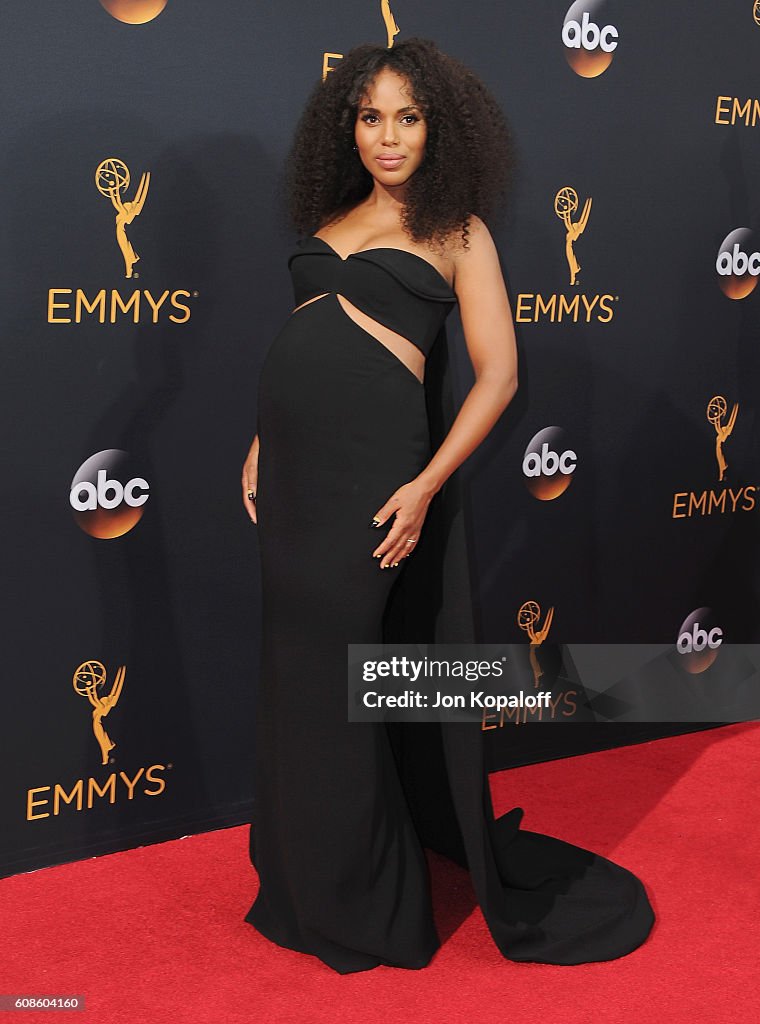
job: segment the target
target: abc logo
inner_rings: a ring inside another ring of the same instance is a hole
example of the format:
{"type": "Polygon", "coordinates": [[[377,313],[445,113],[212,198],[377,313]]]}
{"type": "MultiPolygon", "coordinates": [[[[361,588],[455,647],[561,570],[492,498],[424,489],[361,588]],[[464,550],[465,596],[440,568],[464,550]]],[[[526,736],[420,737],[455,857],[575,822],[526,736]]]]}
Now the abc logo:
{"type": "Polygon", "coordinates": [[[577,454],[567,447],[564,440],[564,431],[555,425],[541,429],[531,440],[526,448],[522,463],[523,472],[529,491],[539,500],[551,500],[562,494],[570,484],[577,464],[577,454]]]}
{"type": "Polygon", "coordinates": [[[677,651],[682,657],[681,665],[690,673],[695,674],[705,671],[714,662],[723,638],[723,631],[717,624],[715,616],[710,608],[702,607],[692,612],[680,627],[677,643],[677,651]]]}
{"type": "Polygon", "coordinates": [[[100,539],[109,539],[121,536],[131,530],[142,517],[144,506],[149,496],[149,484],[143,477],[134,475],[128,453],[121,450],[104,450],[93,455],[79,468],[72,481],[69,500],[77,523],[87,534],[100,539]]]}
{"type": "Polygon", "coordinates": [[[133,25],[146,23],[157,17],[166,6],[167,0],[100,0],[101,4],[106,11],[119,21],[133,25]]]}
{"type": "Polygon", "coordinates": [[[719,276],[719,284],[724,293],[731,299],[742,299],[748,296],[755,288],[760,270],[760,252],[753,251],[752,238],[754,233],[748,228],[741,227],[732,231],[724,240],[719,249],[716,261],[716,269],[719,276]]]}
{"type": "Polygon", "coordinates": [[[587,78],[598,77],[609,67],[618,44],[618,30],[611,24],[603,25],[603,20],[598,13],[604,6],[604,0],[577,0],[569,8],[565,17],[562,30],[562,39],[568,64],[579,76],[587,78]]]}

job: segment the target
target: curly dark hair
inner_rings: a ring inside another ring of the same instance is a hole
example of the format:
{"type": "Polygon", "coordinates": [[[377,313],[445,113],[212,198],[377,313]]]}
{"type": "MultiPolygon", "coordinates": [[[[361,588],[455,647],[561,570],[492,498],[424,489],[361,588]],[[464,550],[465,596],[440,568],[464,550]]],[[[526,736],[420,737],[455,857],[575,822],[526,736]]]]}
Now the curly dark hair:
{"type": "Polygon", "coordinates": [[[470,217],[474,214],[484,220],[499,213],[511,179],[513,152],[511,133],[500,106],[485,84],[459,60],[441,52],[433,41],[414,36],[389,48],[365,43],[353,48],[338,65],[313,87],[296,128],[294,138],[285,163],[282,185],[290,222],[300,236],[313,234],[329,221],[353,208],[372,191],[373,179],[354,150],[354,130],[359,104],[378,73],[386,67],[408,80],[415,101],[422,109],[427,126],[424,160],[409,180],[401,215],[402,227],[413,240],[444,244],[458,228],[467,249],[470,217]]]}

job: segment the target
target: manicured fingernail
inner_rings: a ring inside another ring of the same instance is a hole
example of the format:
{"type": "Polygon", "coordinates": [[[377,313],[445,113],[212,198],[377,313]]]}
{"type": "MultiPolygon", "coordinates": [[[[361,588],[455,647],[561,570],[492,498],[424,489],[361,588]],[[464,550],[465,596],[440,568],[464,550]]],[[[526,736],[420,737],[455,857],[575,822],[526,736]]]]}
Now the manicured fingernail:
{"type": "Polygon", "coordinates": [[[373,518],[373,519],[370,525],[373,527],[376,527],[380,525],[380,521],[376,518],[373,518]]]}

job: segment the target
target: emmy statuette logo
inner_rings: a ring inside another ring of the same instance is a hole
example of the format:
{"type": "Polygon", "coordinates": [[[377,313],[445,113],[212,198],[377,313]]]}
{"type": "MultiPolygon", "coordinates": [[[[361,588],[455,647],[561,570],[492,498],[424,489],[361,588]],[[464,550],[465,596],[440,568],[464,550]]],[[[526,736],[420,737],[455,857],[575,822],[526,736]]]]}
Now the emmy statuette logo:
{"type": "Polygon", "coordinates": [[[103,720],[116,705],[121,694],[127,666],[120,666],[117,670],[108,693],[104,692],[107,679],[107,673],[104,665],[98,661],[87,661],[78,666],[73,675],[73,688],[78,695],[87,699],[92,707],[92,726],[94,735],[100,747],[103,766],[108,763],[110,751],[117,745],[109,736],[103,724],[103,720]]]}
{"type": "Polygon", "coordinates": [[[112,752],[118,745],[105,728],[104,720],[117,705],[122,694],[126,673],[126,665],[117,666],[109,683],[106,666],[100,660],[90,659],[83,662],[73,671],[72,684],[76,697],[87,701],[91,715],[92,731],[99,750],[101,767],[95,773],[83,778],[70,778],[28,788],[26,792],[26,820],[30,822],[93,811],[103,814],[108,806],[121,805],[126,802],[161,796],[167,789],[166,771],[173,771],[174,762],[150,764],[146,767],[117,767],[112,752]],[[102,771],[110,763],[110,769],[102,771]]]}
{"type": "Polygon", "coordinates": [[[755,510],[757,485],[749,484],[738,486],[724,483],[728,467],[723,448],[724,443],[732,435],[737,420],[739,405],[735,402],[729,416],[727,399],[719,393],[708,400],[705,411],[706,418],[713,428],[715,435],[714,453],[717,465],[717,481],[725,485],[721,488],[711,488],[696,492],[692,490],[673,493],[672,514],[673,519],[751,511],[755,510]]]}
{"type": "Polygon", "coordinates": [[[116,158],[108,158],[99,164],[95,173],[95,184],[101,195],[109,199],[116,213],[115,222],[116,239],[124,260],[126,278],[131,278],[134,264],[141,258],[135,252],[126,233],[126,226],[131,224],[141,213],[146,200],[150,181],[150,172],[143,172],[133,200],[129,201],[123,199],[121,193],[125,193],[130,184],[130,170],[124,162],[116,158]]]}
{"type": "Polygon", "coordinates": [[[584,233],[589,218],[592,201],[590,197],[586,199],[581,215],[576,221],[571,220],[573,215],[578,212],[579,200],[577,192],[572,187],[566,186],[557,191],[554,202],[554,210],[564,225],[566,233],[565,252],[569,269],[571,287],[577,283],[577,276],[581,269],[574,252],[574,242],[584,233]]]}
{"type": "MultiPolygon", "coordinates": [[[[518,627],[527,634],[530,642],[529,653],[529,661],[535,689],[541,687],[540,678],[545,673],[538,660],[537,651],[549,634],[555,609],[550,607],[545,617],[543,625],[539,625],[541,617],[541,611],[539,603],[533,600],[526,600],[518,609],[516,620],[518,627]]],[[[481,726],[482,731],[501,728],[510,722],[516,725],[526,724],[530,721],[544,721],[546,710],[540,705],[535,710],[528,708],[503,708],[496,714],[484,711],[481,726]]],[[[564,688],[555,684],[545,685],[550,694],[548,700],[548,715],[551,720],[572,717],[577,711],[577,690],[564,688]]]]}
{"type": "MultiPolygon", "coordinates": [[[[392,12],[389,0],[381,0],[380,6],[382,18],[386,35],[386,45],[388,49],[393,47],[395,36],[399,34],[400,29],[396,22],[392,12]]],[[[344,56],[343,53],[331,51],[324,51],[322,55],[322,81],[324,81],[329,73],[335,70],[335,65],[331,64],[331,60],[342,60],[344,56]]]]}
{"type": "MultiPolygon", "coordinates": [[[[731,125],[742,124],[746,127],[756,127],[760,121],[760,100],[756,97],[740,97],[733,95],[718,95],[716,101],[714,124],[731,125]]],[[[752,17],[755,25],[760,27],[760,0],[752,0],[752,17]]]]}
{"type": "Polygon", "coordinates": [[[387,48],[392,48],[394,39],[400,30],[391,11],[389,0],[381,0],[381,12],[387,35],[387,48]]]}
{"type": "Polygon", "coordinates": [[[141,25],[153,20],[166,8],[167,0],[100,0],[102,7],[115,19],[120,22],[131,25],[141,25]]]}
{"type": "MultiPolygon", "coordinates": [[[[184,324],[190,321],[191,308],[187,301],[199,298],[199,291],[180,288],[172,289],[153,284],[150,288],[133,287],[126,295],[114,287],[81,288],[77,287],[50,287],[47,294],[47,323],[52,324],[86,324],[114,325],[125,322],[135,324],[184,324]]],[[[114,215],[112,223],[116,243],[111,250],[115,256],[106,271],[117,273],[122,266],[126,280],[133,284],[141,275],[134,267],[142,257],[135,251],[128,233],[144,210],[151,182],[151,172],[143,172],[131,198],[127,198],[131,182],[130,169],[125,161],[113,156],[101,161],[94,170],[94,183],[99,195],[108,201],[114,215]]],[[[93,192],[91,183],[87,188],[93,192]]]]}
{"type": "Polygon", "coordinates": [[[619,296],[608,293],[591,295],[575,290],[579,282],[580,265],[575,250],[575,244],[587,230],[592,204],[591,197],[586,198],[581,209],[578,191],[570,185],[563,185],[555,194],[553,200],[553,211],[564,227],[564,257],[569,273],[569,283],[572,293],[566,294],[559,292],[546,295],[540,292],[519,292],[516,300],[515,319],[517,323],[593,323],[605,324],[612,321],[619,296]]]}
{"type": "Polygon", "coordinates": [[[534,687],[539,688],[539,680],[543,672],[537,657],[537,649],[545,640],[549,632],[553,618],[554,608],[550,608],[547,614],[542,627],[537,626],[541,616],[541,611],[538,602],[528,599],[519,609],[517,615],[517,623],[520,629],[527,633],[530,641],[530,660],[534,681],[534,687]]]}
{"type": "Polygon", "coordinates": [[[728,422],[724,424],[723,420],[727,413],[727,404],[725,398],[719,394],[710,399],[706,411],[707,420],[714,426],[716,434],[715,449],[718,466],[718,480],[722,481],[727,467],[727,463],[723,453],[723,443],[731,434],[736,421],[738,410],[738,403],[735,403],[728,422]]]}

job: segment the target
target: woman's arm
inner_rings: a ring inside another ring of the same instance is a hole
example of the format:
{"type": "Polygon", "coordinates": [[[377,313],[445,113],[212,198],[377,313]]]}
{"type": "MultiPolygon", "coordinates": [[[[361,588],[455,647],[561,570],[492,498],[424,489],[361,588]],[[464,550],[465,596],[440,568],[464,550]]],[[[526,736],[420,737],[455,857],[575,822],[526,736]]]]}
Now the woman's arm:
{"type": "Polygon", "coordinates": [[[255,499],[257,489],[259,442],[258,434],[256,434],[250,448],[243,467],[242,476],[242,487],[244,507],[252,522],[257,523],[257,517],[255,499]],[[254,498],[248,498],[249,493],[254,495],[254,498]]]}
{"type": "Polygon", "coordinates": [[[516,392],[518,382],[517,353],[513,318],[497,251],[489,230],[481,219],[473,215],[469,250],[456,255],[454,286],[458,299],[466,347],[474,369],[475,381],[443,442],[418,478],[426,484],[432,495],[440,489],[448,478],[477,447],[488,434],[516,392]]]}
{"type": "Polygon", "coordinates": [[[478,446],[487,435],[513,397],[518,385],[516,341],[512,313],[496,248],[488,228],[480,218],[471,216],[470,249],[454,255],[455,272],[454,286],[458,299],[466,346],[474,369],[475,379],[446,437],[427,465],[416,478],[399,488],[377,512],[375,518],[381,526],[395,511],[396,520],[388,534],[372,554],[380,558],[382,567],[396,564],[414,548],[406,543],[410,533],[415,539],[422,526],[429,503],[448,478],[478,446]]]}

